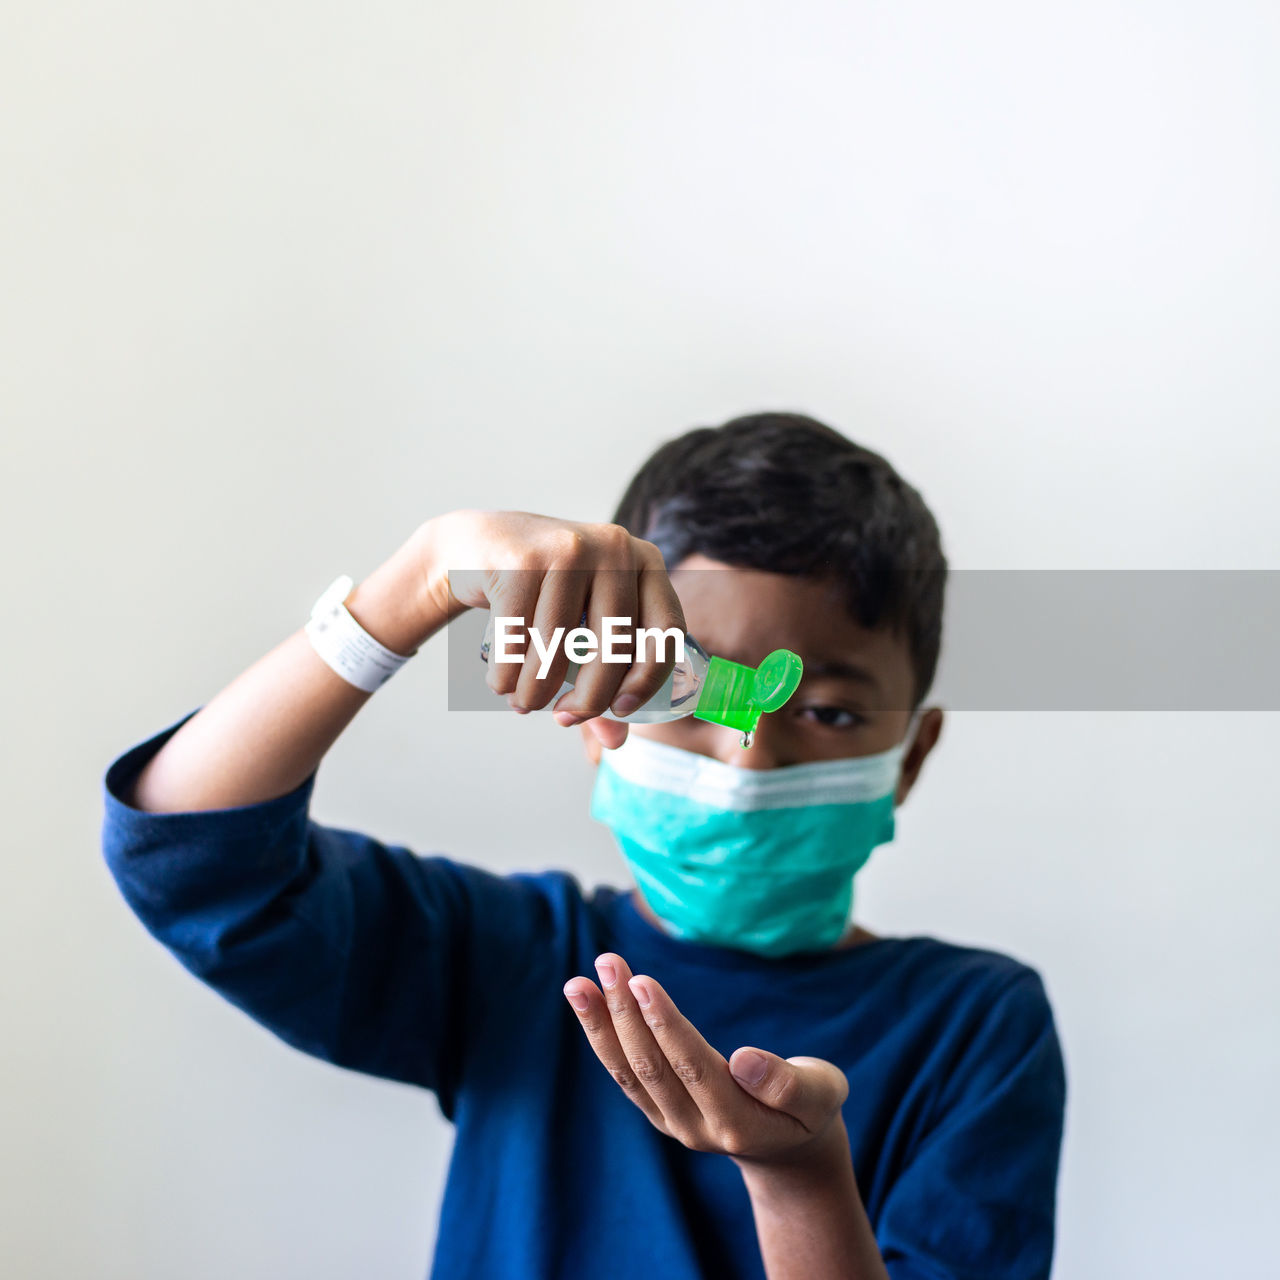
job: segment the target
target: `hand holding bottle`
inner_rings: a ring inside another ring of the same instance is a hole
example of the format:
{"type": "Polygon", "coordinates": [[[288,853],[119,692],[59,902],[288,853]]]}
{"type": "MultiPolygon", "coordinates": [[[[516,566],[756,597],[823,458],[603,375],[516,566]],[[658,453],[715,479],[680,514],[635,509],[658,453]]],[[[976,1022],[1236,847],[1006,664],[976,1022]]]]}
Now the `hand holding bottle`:
{"type": "MultiPolygon", "coordinates": [[[[637,627],[686,630],[684,615],[658,548],[617,525],[569,521],[520,511],[460,510],[429,520],[423,543],[428,594],[444,617],[452,618],[467,608],[487,608],[495,615],[520,618],[548,637],[560,626],[568,633],[582,622],[596,635],[603,634],[605,617],[631,619],[614,630],[633,637],[637,627]],[[480,570],[458,578],[456,588],[449,575],[459,570],[480,570]]],[[[661,658],[651,643],[630,663],[591,662],[582,667],[571,690],[555,701],[556,720],[564,725],[588,721],[606,747],[618,746],[626,737],[626,725],[595,719],[610,708],[616,716],[629,714],[664,687],[675,659],[669,644],[661,658]]],[[[546,707],[560,693],[571,659],[561,646],[548,667],[528,645],[523,663],[489,663],[485,682],[499,695],[506,695],[513,709],[525,711],[546,707]]]]}

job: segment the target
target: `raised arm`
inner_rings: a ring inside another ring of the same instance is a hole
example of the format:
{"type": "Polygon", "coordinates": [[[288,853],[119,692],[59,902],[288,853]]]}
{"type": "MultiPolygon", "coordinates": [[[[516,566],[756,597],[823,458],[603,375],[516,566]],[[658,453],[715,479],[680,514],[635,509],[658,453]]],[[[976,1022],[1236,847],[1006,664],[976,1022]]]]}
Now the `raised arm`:
{"type": "MultiPolygon", "coordinates": [[[[514,613],[575,627],[584,602],[595,611],[623,611],[640,625],[683,626],[683,616],[656,548],[613,525],[576,523],[528,513],[469,511],[451,512],[424,522],[389,559],[355,587],[344,602],[354,619],[383,646],[404,656],[416,650],[464,609],[499,600],[514,613]],[[449,581],[450,568],[490,570],[459,599],[449,581]]],[[[142,770],[125,802],[156,814],[246,806],[289,793],[307,778],[371,695],[347,682],[320,658],[301,627],[215,695],[170,738],[142,770]]],[[[629,669],[598,664],[561,703],[592,724],[608,747],[625,739],[625,726],[594,720],[621,691],[649,697],[669,674],[669,662],[635,664],[629,669]]],[[[545,678],[537,679],[533,655],[526,665],[491,669],[490,682],[498,693],[519,695],[525,708],[544,707],[558,691],[567,660],[561,657],[545,678]]]]}

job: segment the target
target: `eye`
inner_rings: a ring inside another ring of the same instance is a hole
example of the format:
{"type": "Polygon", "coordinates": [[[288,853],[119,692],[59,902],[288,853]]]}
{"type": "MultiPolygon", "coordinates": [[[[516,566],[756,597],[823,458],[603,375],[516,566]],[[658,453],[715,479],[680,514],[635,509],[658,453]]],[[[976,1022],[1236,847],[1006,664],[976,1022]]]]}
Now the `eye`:
{"type": "Polygon", "coordinates": [[[813,721],[825,727],[839,729],[849,729],[858,727],[867,723],[864,717],[846,708],[830,705],[816,705],[799,709],[801,714],[807,717],[811,712],[813,721]]]}

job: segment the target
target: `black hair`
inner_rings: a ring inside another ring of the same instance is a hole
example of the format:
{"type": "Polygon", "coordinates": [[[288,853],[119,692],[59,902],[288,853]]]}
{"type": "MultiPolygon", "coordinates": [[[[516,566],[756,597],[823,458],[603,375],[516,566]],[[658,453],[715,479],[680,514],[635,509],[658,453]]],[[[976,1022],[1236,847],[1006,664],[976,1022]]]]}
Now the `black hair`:
{"type": "Polygon", "coordinates": [[[923,701],[933,683],[939,655],[947,564],[935,520],[917,490],[905,482],[886,459],[809,416],[790,412],[764,412],[734,418],[719,427],[698,427],[661,445],[635,473],[618,505],[612,521],[660,548],[669,569],[696,552],[734,566],[833,580],[842,584],[849,615],[867,629],[887,628],[907,638],[915,681],[913,709],[923,701]]]}

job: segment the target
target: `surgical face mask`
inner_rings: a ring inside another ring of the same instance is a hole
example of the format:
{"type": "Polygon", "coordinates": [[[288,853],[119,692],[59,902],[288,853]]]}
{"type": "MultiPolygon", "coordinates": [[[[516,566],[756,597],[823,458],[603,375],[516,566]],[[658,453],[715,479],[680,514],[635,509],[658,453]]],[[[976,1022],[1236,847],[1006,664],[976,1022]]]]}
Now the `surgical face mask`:
{"type": "Polygon", "coordinates": [[[918,719],[914,716],[902,743],[875,755],[790,765],[763,770],[741,768],[632,733],[620,747],[602,753],[591,800],[590,816],[609,826],[644,898],[674,936],[774,956],[831,949],[845,932],[853,906],[854,877],[876,847],[894,838],[894,798],[903,758],[918,719]]]}

